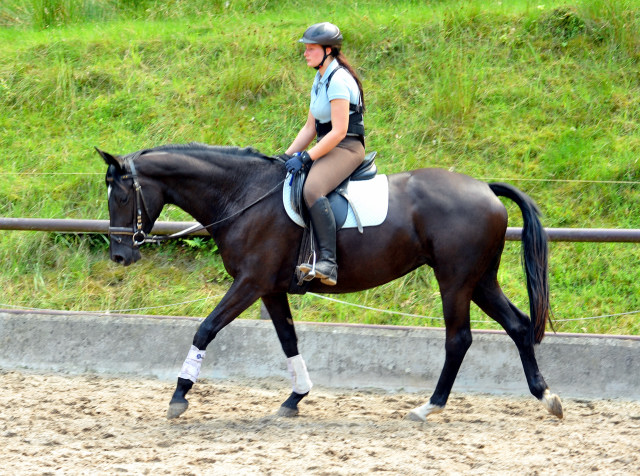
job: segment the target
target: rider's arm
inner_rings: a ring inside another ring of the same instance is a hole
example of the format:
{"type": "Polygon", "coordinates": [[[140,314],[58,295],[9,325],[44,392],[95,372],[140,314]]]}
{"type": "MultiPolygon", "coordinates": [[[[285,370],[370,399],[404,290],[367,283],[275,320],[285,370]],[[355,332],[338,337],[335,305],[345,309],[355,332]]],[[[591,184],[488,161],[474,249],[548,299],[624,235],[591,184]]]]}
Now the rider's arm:
{"type": "Polygon", "coordinates": [[[310,157],[314,160],[323,156],[329,152],[334,148],[346,137],[349,121],[349,100],[345,99],[335,99],[330,101],[331,107],[331,119],[332,129],[315,145],[308,151],[310,157]]]}
{"type": "Polygon", "coordinates": [[[290,147],[286,150],[286,154],[291,155],[297,152],[301,152],[305,150],[311,143],[316,136],[315,123],[315,119],[309,111],[307,120],[304,126],[300,130],[290,147]]]}

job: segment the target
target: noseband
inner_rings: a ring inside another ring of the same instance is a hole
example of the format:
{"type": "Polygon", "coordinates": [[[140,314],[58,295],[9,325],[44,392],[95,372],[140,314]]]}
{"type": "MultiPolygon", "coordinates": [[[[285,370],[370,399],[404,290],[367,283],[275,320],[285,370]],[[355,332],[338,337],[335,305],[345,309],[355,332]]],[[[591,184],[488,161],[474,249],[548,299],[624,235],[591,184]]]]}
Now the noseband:
{"type": "MultiPolygon", "coordinates": [[[[144,243],[147,237],[146,233],[142,230],[142,207],[144,207],[148,217],[149,215],[138,178],[134,163],[134,159],[140,156],[143,151],[139,151],[134,154],[124,159],[124,167],[126,172],[128,168],[128,173],[120,177],[123,179],[132,179],[132,184],[134,192],[134,212],[135,216],[131,228],[123,227],[117,227],[109,226],[108,235],[124,235],[132,236],[133,247],[138,247],[144,243]]],[[[118,236],[114,239],[119,243],[122,243],[122,239],[118,236]]]]}

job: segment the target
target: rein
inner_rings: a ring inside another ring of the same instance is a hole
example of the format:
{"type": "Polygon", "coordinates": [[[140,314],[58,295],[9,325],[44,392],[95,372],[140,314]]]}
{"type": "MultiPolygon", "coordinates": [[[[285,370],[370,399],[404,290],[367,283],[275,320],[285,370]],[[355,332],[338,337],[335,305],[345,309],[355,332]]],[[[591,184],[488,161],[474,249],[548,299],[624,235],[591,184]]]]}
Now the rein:
{"type": "MultiPolygon", "coordinates": [[[[200,224],[196,224],[181,231],[170,235],[162,236],[154,235],[149,238],[143,230],[142,223],[142,209],[139,204],[142,204],[148,217],[150,215],[147,208],[134,164],[133,160],[137,158],[145,151],[141,150],[124,159],[125,169],[128,167],[130,174],[120,177],[126,179],[130,178],[134,181],[132,185],[135,192],[135,200],[134,209],[136,214],[131,228],[123,227],[115,227],[109,226],[109,235],[128,235],[132,236],[133,246],[138,247],[145,243],[159,243],[167,240],[179,238],[200,230],[215,226],[239,215],[260,202],[282,187],[286,178],[279,182],[274,187],[258,198],[243,208],[226,217],[209,224],[205,226],[200,224]]],[[[119,238],[115,239],[120,243],[123,241],[119,238]]]]}
{"type": "Polygon", "coordinates": [[[215,226],[239,215],[277,191],[284,183],[285,179],[283,179],[267,192],[251,203],[250,204],[226,217],[209,224],[205,226],[200,224],[197,224],[179,232],[170,235],[160,236],[155,235],[144,240],[144,243],[156,243],[182,237],[194,232],[211,227],[215,226]]]}

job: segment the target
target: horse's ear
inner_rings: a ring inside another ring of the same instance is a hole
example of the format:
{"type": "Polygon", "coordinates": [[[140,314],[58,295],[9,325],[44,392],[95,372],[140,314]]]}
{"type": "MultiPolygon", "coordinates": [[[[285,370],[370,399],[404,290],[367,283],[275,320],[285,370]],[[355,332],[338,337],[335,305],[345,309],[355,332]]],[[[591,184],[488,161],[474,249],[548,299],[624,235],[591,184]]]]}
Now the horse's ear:
{"type": "Polygon", "coordinates": [[[107,152],[101,150],[96,147],[94,147],[98,153],[103,159],[106,163],[108,165],[113,165],[118,168],[121,169],[122,167],[122,163],[119,159],[119,157],[114,156],[110,154],[107,152]]]}

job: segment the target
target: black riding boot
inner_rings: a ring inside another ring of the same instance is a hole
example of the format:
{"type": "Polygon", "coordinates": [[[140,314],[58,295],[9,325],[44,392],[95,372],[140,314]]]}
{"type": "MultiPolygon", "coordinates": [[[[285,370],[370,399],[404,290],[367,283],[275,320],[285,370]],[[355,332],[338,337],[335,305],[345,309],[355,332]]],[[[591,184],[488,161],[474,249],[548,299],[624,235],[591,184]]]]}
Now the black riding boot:
{"type": "MultiPolygon", "coordinates": [[[[337,281],[336,240],[336,228],[334,215],[330,205],[329,200],[325,197],[320,197],[309,210],[311,220],[315,237],[317,242],[317,254],[318,258],[315,267],[315,277],[320,278],[323,284],[331,286],[336,285],[337,281]]],[[[299,266],[301,270],[306,273],[312,270],[313,265],[306,263],[299,266]]]]}

